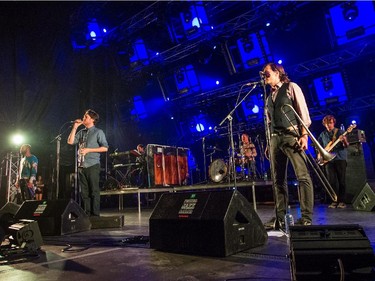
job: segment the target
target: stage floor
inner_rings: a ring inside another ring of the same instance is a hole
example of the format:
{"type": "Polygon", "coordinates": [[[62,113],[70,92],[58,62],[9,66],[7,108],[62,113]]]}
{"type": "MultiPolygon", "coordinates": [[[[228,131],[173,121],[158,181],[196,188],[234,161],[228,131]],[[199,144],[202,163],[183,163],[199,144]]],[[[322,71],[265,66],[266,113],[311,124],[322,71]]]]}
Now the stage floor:
{"type": "MultiPolygon", "coordinates": [[[[265,245],[223,258],[198,256],[163,252],[148,248],[150,244],[132,240],[137,236],[149,236],[149,218],[153,209],[144,207],[139,215],[137,208],[126,208],[120,211],[116,209],[102,209],[102,216],[116,215],[123,214],[125,218],[125,224],[123,228],[107,229],[94,229],[89,231],[62,236],[43,236],[44,244],[37,256],[24,256],[2,259],[0,268],[1,280],[26,280],[30,281],[59,280],[79,281],[88,280],[128,280],[176,280],[180,281],[239,280],[291,280],[290,267],[287,239],[281,232],[275,231],[268,232],[269,238],[265,245]],[[68,244],[73,247],[68,250],[64,250],[68,244]]],[[[317,225],[340,224],[358,224],[362,226],[373,247],[375,246],[375,221],[373,212],[361,212],[353,210],[350,205],[345,209],[329,209],[326,204],[315,205],[313,223],[317,225]]],[[[273,214],[273,205],[261,203],[257,207],[257,213],[263,222],[269,220],[273,214]]],[[[298,205],[292,205],[292,212],[296,220],[299,212],[298,205]]]]}

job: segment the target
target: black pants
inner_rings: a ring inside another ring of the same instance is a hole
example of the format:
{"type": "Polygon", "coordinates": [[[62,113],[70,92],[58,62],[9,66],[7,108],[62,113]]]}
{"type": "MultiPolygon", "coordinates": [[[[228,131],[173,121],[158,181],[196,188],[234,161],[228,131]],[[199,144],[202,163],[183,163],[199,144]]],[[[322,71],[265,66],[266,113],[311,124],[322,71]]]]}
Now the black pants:
{"type": "Polygon", "coordinates": [[[338,202],[344,202],[345,198],[346,184],[346,170],[347,164],[346,160],[334,160],[329,162],[328,162],[325,167],[327,178],[330,184],[335,191],[337,195],[338,199],[338,202]]]}
{"type": "Polygon", "coordinates": [[[100,214],[100,190],[99,186],[100,172],[100,164],[96,164],[87,168],[79,168],[79,182],[81,189],[81,195],[83,204],[83,208],[88,215],[99,216],[100,214]]]}
{"type": "Polygon", "coordinates": [[[294,169],[295,174],[299,183],[301,217],[307,220],[312,221],[314,201],[313,185],[312,182],[307,165],[305,153],[300,150],[297,144],[297,138],[291,135],[283,134],[282,135],[271,136],[270,147],[270,153],[272,162],[271,165],[273,176],[273,186],[275,193],[275,199],[277,214],[277,218],[281,221],[283,221],[286,210],[289,203],[288,200],[287,171],[288,162],[290,161],[294,169]]]}

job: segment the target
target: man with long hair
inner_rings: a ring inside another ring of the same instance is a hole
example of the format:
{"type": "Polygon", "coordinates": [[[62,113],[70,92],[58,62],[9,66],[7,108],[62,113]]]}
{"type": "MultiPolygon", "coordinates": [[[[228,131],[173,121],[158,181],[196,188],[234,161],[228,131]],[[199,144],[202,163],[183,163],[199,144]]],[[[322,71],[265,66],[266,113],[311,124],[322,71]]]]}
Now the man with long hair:
{"type": "Polygon", "coordinates": [[[308,146],[308,135],[306,129],[302,126],[292,110],[285,105],[291,105],[308,128],[311,124],[311,121],[303,92],[299,86],[295,83],[290,81],[282,65],[272,63],[268,63],[263,67],[264,83],[270,86],[270,94],[267,99],[265,107],[270,135],[269,147],[267,147],[267,152],[269,152],[275,199],[276,217],[272,222],[275,228],[283,227],[284,223],[284,218],[289,202],[288,198],[287,169],[289,160],[293,167],[299,186],[301,218],[295,223],[301,225],[311,225],[313,212],[314,198],[312,181],[307,166],[306,155],[303,150],[307,150],[308,146]]]}

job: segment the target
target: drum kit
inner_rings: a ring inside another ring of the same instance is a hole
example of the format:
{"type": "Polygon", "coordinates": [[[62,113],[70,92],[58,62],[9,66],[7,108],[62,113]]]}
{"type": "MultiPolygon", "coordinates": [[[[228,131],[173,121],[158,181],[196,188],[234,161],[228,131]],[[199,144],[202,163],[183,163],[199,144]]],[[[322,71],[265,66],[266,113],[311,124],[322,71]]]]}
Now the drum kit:
{"type": "Polygon", "coordinates": [[[231,164],[231,157],[225,158],[219,158],[213,160],[213,155],[218,151],[222,151],[222,149],[215,147],[208,147],[207,149],[213,151],[206,156],[210,158],[210,164],[208,170],[209,178],[212,182],[219,183],[227,179],[229,181],[234,178],[234,174],[236,174],[236,180],[246,180],[250,178],[250,176],[254,178],[257,176],[250,174],[255,172],[250,171],[250,159],[241,153],[241,149],[236,149],[234,155],[234,161],[236,169],[236,173],[231,169],[232,165],[231,164]]]}

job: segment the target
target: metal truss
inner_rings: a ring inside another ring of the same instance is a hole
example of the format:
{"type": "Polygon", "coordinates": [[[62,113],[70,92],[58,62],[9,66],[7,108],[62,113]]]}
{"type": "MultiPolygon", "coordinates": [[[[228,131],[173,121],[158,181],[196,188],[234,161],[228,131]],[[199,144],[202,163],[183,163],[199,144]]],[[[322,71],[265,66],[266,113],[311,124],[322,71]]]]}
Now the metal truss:
{"type": "Polygon", "coordinates": [[[5,163],[5,171],[2,171],[2,175],[6,176],[7,182],[6,186],[7,190],[7,202],[12,201],[12,203],[15,199],[15,196],[17,192],[16,187],[16,182],[18,178],[19,165],[20,161],[20,154],[18,153],[13,152],[9,152],[3,160],[5,163]]]}
{"type": "Polygon", "coordinates": [[[357,42],[351,46],[347,46],[343,49],[337,51],[333,53],[316,58],[299,64],[290,68],[292,73],[296,76],[303,76],[310,75],[314,73],[322,71],[349,63],[358,59],[375,53],[375,36],[367,36],[364,40],[357,42]]]}
{"type": "Polygon", "coordinates": [[[354,110],[358,112],[366,110],[375,107],[375,92],[374,94],[353,99],[344,103],[336,104],[329,104],[329,106],[317,107],[309,109],[311,120],[317,120],[321,119],[328,114],[337,115],[338,112],[342,113],[343,112],[354,111],[354,110]]]}

